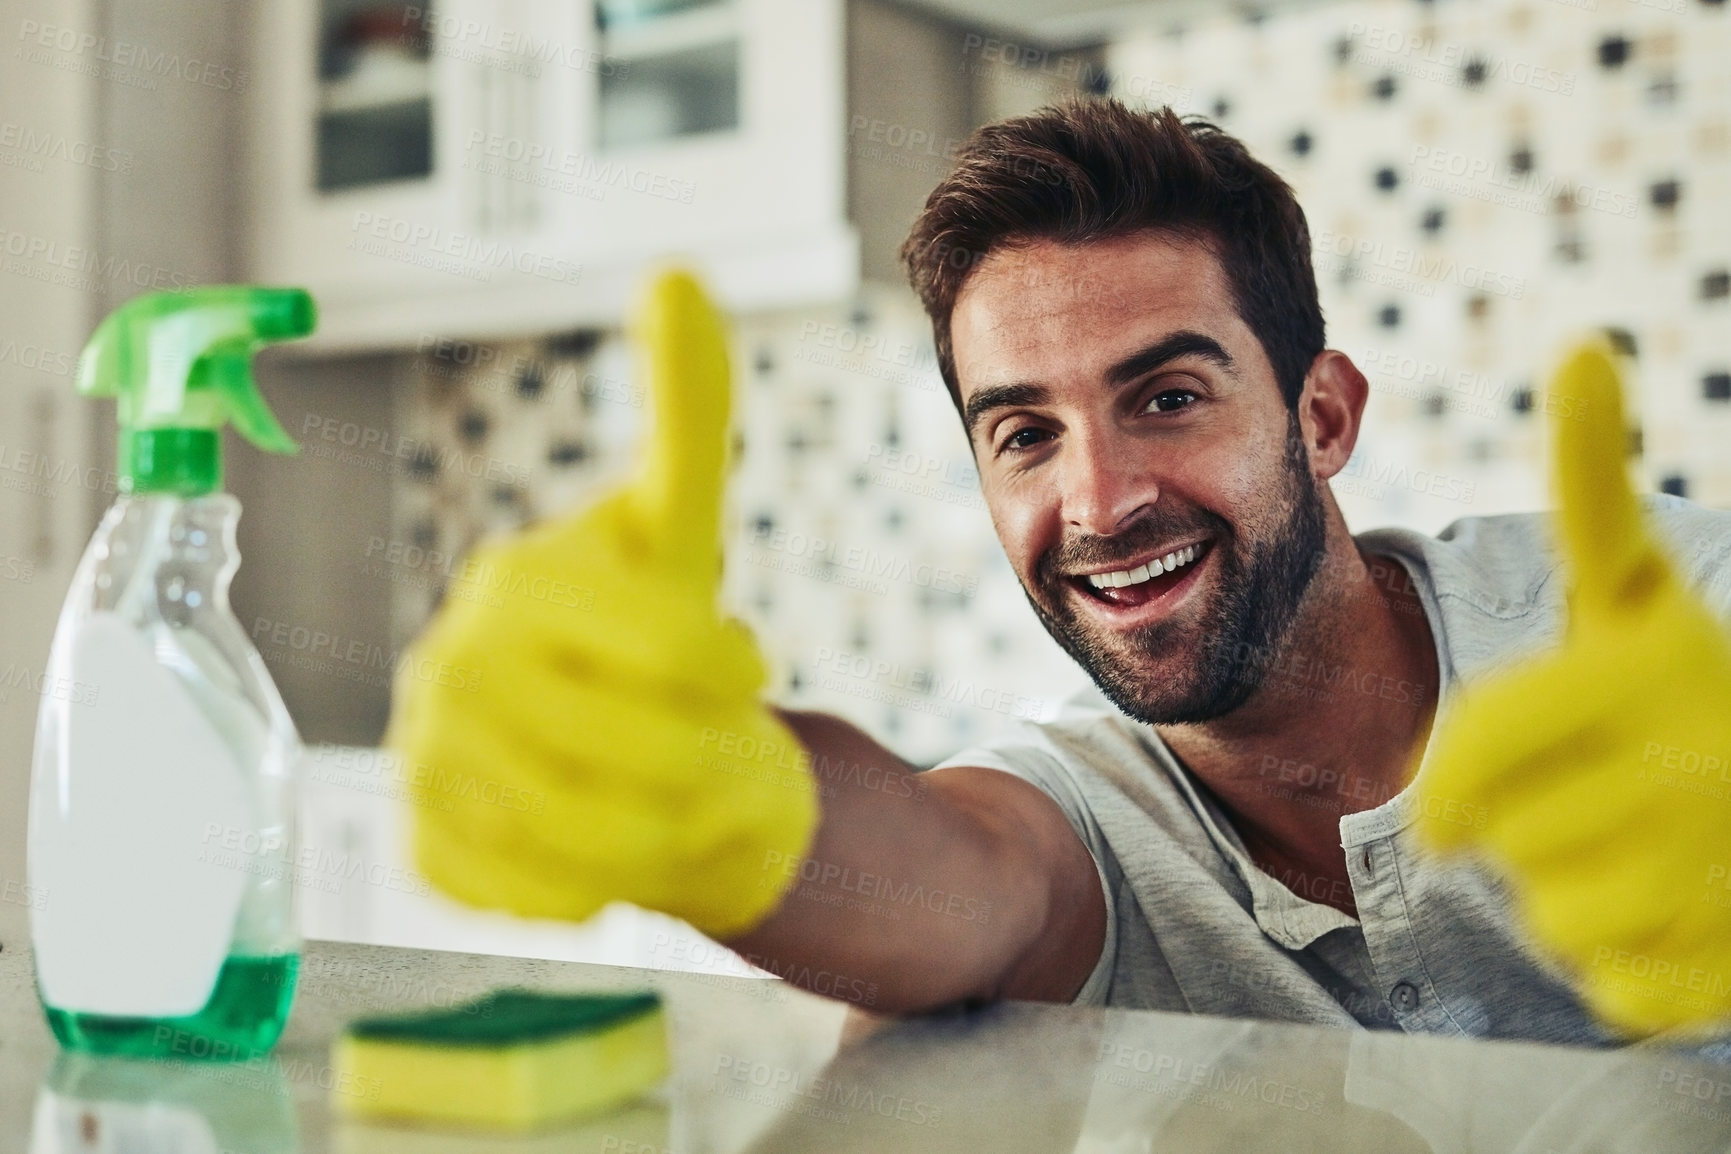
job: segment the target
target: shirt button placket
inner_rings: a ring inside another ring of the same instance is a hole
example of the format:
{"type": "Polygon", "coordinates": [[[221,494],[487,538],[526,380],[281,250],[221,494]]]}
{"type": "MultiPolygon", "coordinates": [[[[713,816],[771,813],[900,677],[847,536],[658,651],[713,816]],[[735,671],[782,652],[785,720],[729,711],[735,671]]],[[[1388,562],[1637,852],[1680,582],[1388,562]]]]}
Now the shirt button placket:
{"type": "Polygon", "coordinates": [[[1356,847],[1351,861],[1357,868],[1356,886],[1360,921],[1376,969],[1393,983],[1385,988],[1385,996],[1396,1023],[1406,1030],[1423,1030],[1436,1005],[1426,1007],[1421,985],[1408,976],[1422,969],[1422,962],[1410,943],[1408,914],[1399,886],[1399,871],[1392,857],[1394,849],[1386,837],[1356,847]]]}

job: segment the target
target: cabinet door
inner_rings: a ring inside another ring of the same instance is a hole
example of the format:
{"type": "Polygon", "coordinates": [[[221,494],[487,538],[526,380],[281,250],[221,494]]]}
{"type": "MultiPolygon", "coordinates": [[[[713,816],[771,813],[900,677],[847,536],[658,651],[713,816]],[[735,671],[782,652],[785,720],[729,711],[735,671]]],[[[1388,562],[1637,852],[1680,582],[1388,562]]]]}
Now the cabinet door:
{"type": "Polygon", "coordinates": [[[259,280],[306,285],[321,301],[321,326],[313,345],[329,348],[410,347],[435,335],[497,336],[619,323],[650,264],[672,259],[694,265],[730,308],[751,309],[840,297],[857,281],[857,242],[844,217],[843,0],[425,0],[425,8],[383,0],[295,0],[260,12],[249,274],[259,280]]]}
{"type": "MultiPolygon", "coordinates": [[[[298,0],[261,9],[256,52],[259,87],[252,121],[254,190],[250,219],[249,273],[256,279],[307,285],[321,298],[325,344],[380,344],[369,310],[391,302],[403,316],[438,320],[413,302],[470,296],[518,276],[547,283],[551,261],[537,261],[531,239],[543,221],[534,189],[487,162],[487,141],[533,141],[564,130],[543,124],[547,115],[571,115],[548,100],[549,58],[582,57],[584,26],[563,6],[536,0],[426,0],[421,6],[365,0],[298,0]]],[[[412,335],[413,321],[383,343],[401,343],[412,335]]]]}
{"type": "Polygon", "coordinates": [[[845,94],[844,16],[842,0],[596,0],[610,72],[598,78],[596,107],[587,125],[587,141],[607,184],[606,198],[572,206],[572,231],[597,265],[630,264],[646,255],[679,255],[697,261],[735,308],[788,303],[848,291],[857,266],[857,249],[845,221],[844,154],[845,94]],[[609,11],[646,11],[646,17],[608,27],[609,11]]]}

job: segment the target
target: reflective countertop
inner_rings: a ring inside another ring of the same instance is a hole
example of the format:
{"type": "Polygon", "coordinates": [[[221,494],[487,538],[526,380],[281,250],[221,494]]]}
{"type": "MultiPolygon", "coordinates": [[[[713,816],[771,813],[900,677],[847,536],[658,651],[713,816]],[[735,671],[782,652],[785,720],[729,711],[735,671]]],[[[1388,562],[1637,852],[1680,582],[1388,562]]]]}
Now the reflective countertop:
{"type": "Polygon", "coordinates": [[[101,1059],[59,1054],[37,1007],[27,950],[0,950],[0,1151],[142,1151],[187,1154],[570,1152],[605,1154],[816,1154],[827,1151],[1015,1152],[1278,1151],[1456,1152],[1731,1151],[1731,1070],[1657,1049],[1596,1051],[1430,1038],[1174,1015],[1009,1003],[977,1011],[900,1020],[871,1016],[772,981],[314,941],[307,947],[293,1015],[284,1039],[268,1059],[242,1064],[101,1059]],[[517,1139],[351,1122],[331,1104],[357,1088],[333,1084],[329,1044],[348,1018],[381,1011],[453,1004],[502,986],[573,990],[660,989],[668,1005],[674,1073],[653,1097],[585,1124],[517,1139]]]}

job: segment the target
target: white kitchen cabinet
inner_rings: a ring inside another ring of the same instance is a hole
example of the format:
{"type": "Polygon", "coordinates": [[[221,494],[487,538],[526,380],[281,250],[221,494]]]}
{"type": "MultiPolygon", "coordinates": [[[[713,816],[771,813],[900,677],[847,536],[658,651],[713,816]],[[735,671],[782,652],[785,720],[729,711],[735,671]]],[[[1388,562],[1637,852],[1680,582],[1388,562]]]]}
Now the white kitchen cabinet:
{"type": "Polygon", "coordinates": [[[294,0],[258,10],[246,271],[256,281],[306,285],[322,305],[318,348],[411,347],[430,335],[498,336],[619,323],[649,265],[674,258],[694,265],[730,309],[749,310],[840,298],[858,281],[858,239],[845,214],[844,0],[431,0],[420,6],[371,0],[294,0]]]}
{"type": "Polygon", "coordinates": [[[593,964],[690,971],[763,978],[771,976],[679,919],[618,901],[582,923],[526,918],[462,905],[440,893],[416,867],[409,849],[408,778],[395,754],[372,748],[319,745],[307,749],[301,765],[296,843],[291,859],[300,929],[304,938],[500,955],[549,958],[593,964]]]}

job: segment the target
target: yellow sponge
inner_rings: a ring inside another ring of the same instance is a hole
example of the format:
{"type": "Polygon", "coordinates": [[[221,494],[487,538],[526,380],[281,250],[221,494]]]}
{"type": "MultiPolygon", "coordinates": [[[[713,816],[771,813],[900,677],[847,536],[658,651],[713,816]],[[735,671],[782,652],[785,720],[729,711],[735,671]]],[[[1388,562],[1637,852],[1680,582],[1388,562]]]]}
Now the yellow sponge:
{"type": "Polygon", "coordinates": [[[450,1009],[354,1021],[333,1046],[333,1107],[345,1114],[510,1131],[526,1131],[599,1112],[634,1097],[664,1078],[669,1068],[664,1016],[658,995],[652,992],[624,995],[570,995],[507,989],[450,1009]]]}

